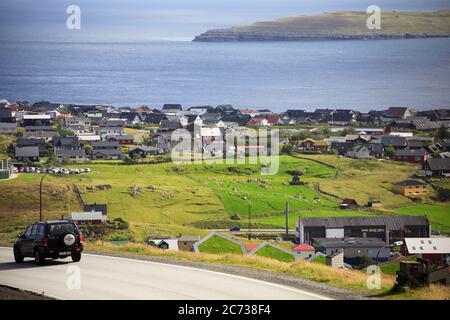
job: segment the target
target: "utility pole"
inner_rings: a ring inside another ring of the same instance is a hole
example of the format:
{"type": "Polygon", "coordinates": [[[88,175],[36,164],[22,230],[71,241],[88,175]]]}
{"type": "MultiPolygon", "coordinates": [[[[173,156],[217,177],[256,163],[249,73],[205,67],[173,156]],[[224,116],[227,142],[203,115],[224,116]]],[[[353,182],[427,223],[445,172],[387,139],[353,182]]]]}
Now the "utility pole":
{"type": "Polygon", "coordinates": [[[40,198],[39,215],[39,221],[42,221],[42,189],[43,181],[46,175],[46,172],[42,177],[40,183],[40,198]]]}
{"type": "Polygon", "coordinates": [[[252,230],[251,227],[252,229],[251,220],[251,201],[249,201],[248,213],[249,217],[249,227],[248,240],[251,240],[251,234],[252,230]]]}
{"type": "Polygon", "coordinates": [[[285,212],[286,216],[285,233],[286,240],[290,239],[289,238],[289,205],[287,201],[286,203],[285,212]]]}

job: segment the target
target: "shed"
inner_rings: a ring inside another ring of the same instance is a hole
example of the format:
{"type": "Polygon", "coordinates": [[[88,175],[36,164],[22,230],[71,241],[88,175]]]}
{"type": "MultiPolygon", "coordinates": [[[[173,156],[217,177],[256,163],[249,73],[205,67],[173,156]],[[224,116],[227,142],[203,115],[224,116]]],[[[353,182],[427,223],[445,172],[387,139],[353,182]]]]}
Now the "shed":
{"type": "Polygon", "coordinates": [[[337,250],[331,254],[326,256],[326,265],[331,267],[334,268],[343,268],[344,264],[344,251],[342,250],[337,250]]]}

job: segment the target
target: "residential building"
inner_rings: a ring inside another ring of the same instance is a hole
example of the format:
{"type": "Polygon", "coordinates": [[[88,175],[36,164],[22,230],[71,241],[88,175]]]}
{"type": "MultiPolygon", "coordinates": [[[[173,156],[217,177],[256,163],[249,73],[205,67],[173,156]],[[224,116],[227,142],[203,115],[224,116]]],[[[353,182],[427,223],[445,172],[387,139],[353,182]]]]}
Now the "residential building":
{"type": "Polygon", "coordinates": [[[69,136],[65,137],[54,137],[53,141],[54,149],[72,150],[76,150],[80,149],[80,143],[78,137],[74,136],[69,136]]]}
{"type": "Polygon", "coordinates": [[[390,146],[396,149],[402,149],[406,147],[407,146],[407,142],[406,137],[389,135],[386,135],[381,137],[381,142],[384,146],[385,148],[390,146]]]}
{"type": "Polygon", "coordinates": [[[422,182],[415,180],[406,180],[404,181],[398,182],[394,184],[393,191],[397,193],[401,194],[405,196],[416,196],[425,195],[429,192],[427,192],[426,184],[422,182]]]}
{"type": "Polygon", "coordinates": [[[135,147],[130,147],[129,149],[129,153],[130,157],[134,158],[137,156],[144,158],[153,155],[157,155],[162,153],[164,152],[160,149],[156,147],[150,146],[137,146],[135,147]]]}
{"type": "Polygon", "coordinates": [[[323,140],[315,140],[310,138],[306,138],[306,139],[299,141],[297,145],[299,151],[308,152],[308,151],[319,152],[326,152],[328,149],[328,145],[327,141],[323,140]]]}
{"type": "Polygon", "coordinates": [[[343,250],[335,250],[330,254],[326,256],[326,265],[332,268],[339,268],[339,269],[344,267],[344,254],[343,250]]]}
{"type": "Polygon", "coordinates": [[[56,132],[25,132],[23,135],[23,139],[42,139],[47,143],[52,141],[55,136],[56,138],[57,134],[56,132]]]}
{"type": "Polygon", "coordinates": [[[348,198],[344,198],[340,205],[341,210],[342,209],[354,209],[358,207],[358,202],[357,204],[356,200],[348,198]]]}
{"type": "Polygon", "coordinates": [[[393,120],[400,119],[405,119],[410,117],[414,115],[413,114],[412,110],[406,107],[390,107],[390,108],[384,111],[382,116],[382,120],[385,122],[389,122],[393,120]]]}
{"type": "Polygon", "coordinates": [[[35,146],[30,146],[32,147],[15,147],[15,158],[20,161],[29,161],[34,162],[39,161],[39,147],[35,146]]]}
{"type": "Polygon", "coordinates": [[[423,149],[400,149],[395,151],[394,158],[392,158],[396,161],[406,162],[411,163],[418,163],[423,164],[429,159],[429,155],[427,151],[423,149]]]}
{"type": "Polygon", "coordinates": [[[433,262],[433,264],[438,266],[445,265],[450,265],[450,238],[446,238],[442,237],[438,238],[432,237],[434,238],[409,238],[405,239],[405,241],[402,252],[404,256],[413,255],[419,255],[423,258],[433,262]]]}
{"type": "Polygon", "coordinates": [[[85,152],[85,150],[81,148],[77,149],[56,149],[54,150],[57,162],[69,161],[72,162],[84,161],[87,160],[85,152]]]}
{"type": "Polygon", "coordinates": [[[166,114],[170,114],[175,115],[183,110],[181,104],[164,104],[162,108],[162,112],[166,114]]]}
{"type": "Polygon", "coordinates": [[[33,132],[37,133],[48,132],[56,131],[56,129],[51,126],[25,126],[25,131],[28,132],[33,132]]]}
{"type": "Polygon", "coordinates": [[[122,151],[119,147],[119,142],[115,141],[95,141],[91,143],[92,147],[91,158],[94,160],[121,160],[123,157],[122,151]]]}
{"type": "Polygon", "coordinates": [[[99,204],[96,203],[92,204],[84,204],[83,206],[83,210],[86,212],[96,211],[97,212],[102,212],[102,215],[107,216],[107,204],[99,204]]]}
{"type": "Polygon", "coordinates": [[[355,145],[352,149],[347,151],[346,156],[351,158],[358,159],[368,159],[370,156],[370,152],[369,148],[364,145],[362,145],[358,144],[360,145],[355,145]]]}
{"type": "Polygon", "coordinates": [[[134,144],[134,137],[133,135],[125,134],[122,134],[118,135],[107,135],[105,136],[105,140],[110,141],[116,141],[121,145],[130,145],[134,144]]]}
{"type": "Polygon", "coordinates": [[[346,237],[365,238],[378,238],[390,244],[408,237],[429,237],[431,232],[431,226],[429,221],[426,216],[380,216],[337,217],[298,218],[296,232],[296,238],[298,242],[311,244],[312,238],[342,238],[346,237]]]}
{"type": "Polygon", "coordinates": [[[427,176],[446,177],[450,177],[450,158],[431,158],[426,161],[422,167],[423,172],[427,176]]]}
{"type": "Polygon", "coordinates": [[[13,135],[17,133],[17,123],[0,122],[0,134],[11,135],[13,135]]]}

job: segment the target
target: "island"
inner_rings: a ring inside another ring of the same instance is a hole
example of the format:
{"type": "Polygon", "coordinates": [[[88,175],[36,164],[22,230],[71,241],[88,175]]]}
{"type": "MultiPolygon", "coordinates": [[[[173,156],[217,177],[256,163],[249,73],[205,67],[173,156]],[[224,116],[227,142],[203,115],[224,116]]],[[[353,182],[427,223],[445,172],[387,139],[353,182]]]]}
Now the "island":
{"type": "Polygon", "coordinates": [[[226,29],[217,29],[209,30],[195,37],[192,41],[199,42],[227,42],[250,41],[294,41],[317,40],[351,40],[384,39],[422,38],[437,37],[450,37],[450,10],[442,10],[434,12],[381,12],[381,30],[371,30],[367,28],[367,20],[370,15],[365,12],[357,12],[353,11],[316,14],[316,15],[286,17],[273,21],[256,22],[250,25],[236,26],[226,29]]]}

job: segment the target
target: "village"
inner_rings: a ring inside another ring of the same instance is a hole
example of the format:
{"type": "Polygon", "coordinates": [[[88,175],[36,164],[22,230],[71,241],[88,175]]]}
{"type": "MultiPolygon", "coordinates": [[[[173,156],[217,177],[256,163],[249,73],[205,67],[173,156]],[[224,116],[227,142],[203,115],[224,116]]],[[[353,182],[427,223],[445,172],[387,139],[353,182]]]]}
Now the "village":
{"type": "MultiPolygon", "coordinates": [[[[392,161],[416,166],[414,175],[401,181],[392,175],[392,193],[416,201],[422,197],[429,197],[430,189],[448,210],[450,167],[450,109],[417,111],[404,107],[391,107],[385,110],[365,113],[347,109],[288,110],[277,115],[268,109],[235,109],[232,105],[208,106],[195,106],[185,109],[179,104],[164,104],[160,110],[143,106],[138,108],[50,103],[9,102],[3,99],[0,103],[0,135],[4,149],[0,170],[0,179],[9,180],[23,174],[76,175],[89,177],[93,170],[92,165],[126,166],[131,165],[150,165],[170,162],[170,155],[182,139],[173,132],[183,128],[199,139],[200,144],[194,152],[208,157],[219,158],[230,152],[226,143],[228,133],[262,128],[279,130],[279,148],[282,155],[297,154],[301,156],[325,155],[339,159],[392,161]]],[[[252,234],[252,221],[229,225],[225,228],[208,228],[207,235],[187,234],[172,236],[162,234],[147,236],[144,244],[164,250],[220,254],[257,255],[285,262],[304,261],[317,263],[340,269],[364,269],[373,264],[380,265],[401,261],[397,275],[399,283],[415,287],[437,283],[449,284],[450,243],[445,223],[443,231],[436,232],[425,212],[421,215],[379,215],[296,217],[294,232],[288,230],[289,211],[286,207],[286,229],[277,230],[255,227],[252,234]]],[[[83,210],[71,212],[63,218],[74,220],[88,236],[95,238],[102,226],[126,230],[128,224],[108,217],[108,205],[99,201],[84,201],[82,192],[77,191],[83,203],[83,210]]],[[[355,210],[362,207],[351,193],[339,200],[338,207],[342,212],[355,210]]],[[[251,146],[231,146],[232,155],[245,157],[252,155],[251,146]]],[[[303,185],[304,171],[294,170],[289,185],[303,185]]],[[[380,196],[374,196],[363,206],[375,210],[384,204],[380,196]]],[[[106,190],[114,187],[106,183],[102,185],[87,185],[85,191],[106,190]]],[[[129,186],[131,197],[138,197],[144,187],[129,186]]],[[[274,146],[256,146],[259,153],[270,151],[274,146]]],[[[254,180],[263,187],[269,188],[264,180],[254,180]]],[[[321,201],[317,196],[312,201],[321,201]]],[[[150,185],[147,189],[158,188],[150,185]]]]}

